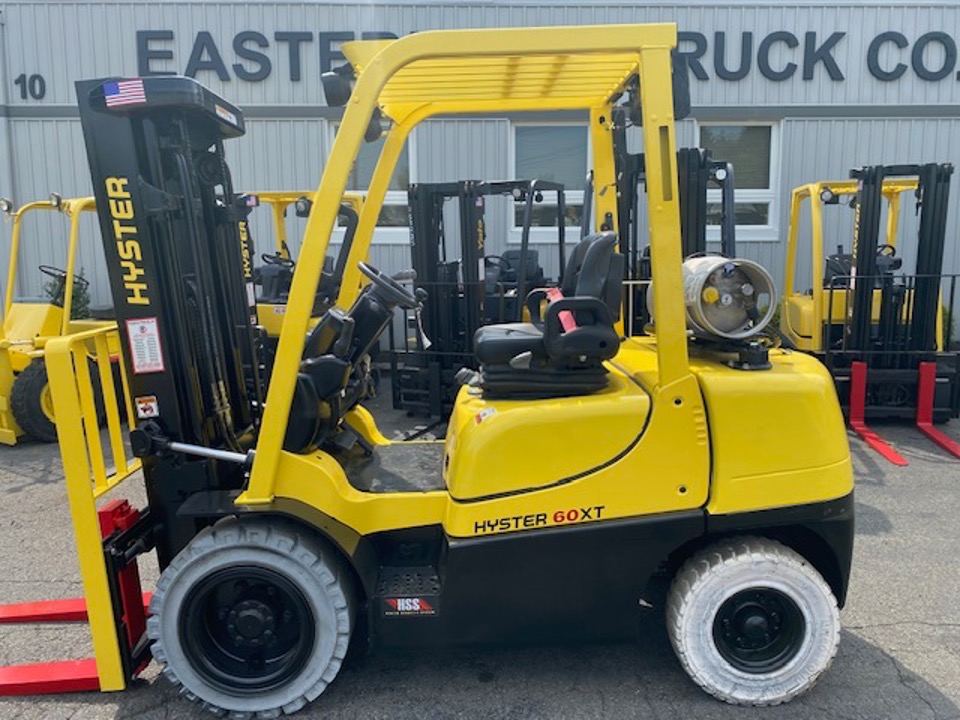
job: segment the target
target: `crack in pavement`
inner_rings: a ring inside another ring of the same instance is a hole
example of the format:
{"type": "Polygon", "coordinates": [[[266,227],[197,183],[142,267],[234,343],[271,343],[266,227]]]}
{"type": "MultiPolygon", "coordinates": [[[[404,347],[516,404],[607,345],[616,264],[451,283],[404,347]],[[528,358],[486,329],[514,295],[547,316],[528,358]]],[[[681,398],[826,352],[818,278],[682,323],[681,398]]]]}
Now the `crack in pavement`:
{"type": "Polygon", "coordinates": [[[948,622],[935,622],[919,620],[907,620],[888,623],[881,623],[857,625],[845,625],[844,628],[848,630],[856,630],[893,627],[912,625],[918,625],[935,628],[960,628],[960,623],[948,622]]]}
{"type": "Polygon", "coordinates": [[[914,686],[905,673],[905,669],[901,665],[893,656],[887,655],[897,673],[901,685],[907,688],[925,705],[930,709],[932,716],[935,720],[944,720],[938,714],[931,701],[927,698],[914,686]]]}

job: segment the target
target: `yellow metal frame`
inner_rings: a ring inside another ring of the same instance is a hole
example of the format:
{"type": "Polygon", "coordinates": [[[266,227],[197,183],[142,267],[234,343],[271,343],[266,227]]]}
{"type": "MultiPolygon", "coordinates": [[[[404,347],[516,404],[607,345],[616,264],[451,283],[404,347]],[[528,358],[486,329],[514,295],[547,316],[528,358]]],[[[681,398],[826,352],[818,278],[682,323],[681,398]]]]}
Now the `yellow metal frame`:
{"type": "MultiPolygon", "coordinates": [[[[266,505],[273,501],[277,486],[303,459],[281,450],[314,294],[349,173],[374,110],[379,107],[394,123],[387,135],[365,199],[337,304],[349,306],[362,286],[357,265],[368,253],[373,232],[396,161],[412,128],[427,118],[442,114],[576,110],[589,111],[594,152],[597,218],[614,209],[615,194],[607,191],[615,180],[612,153],[602,151],[611,146],[611,106],[636,76],[639,80],[649,199],[655,314],[659,319],[655,349],[658,359],[657,390],[682,397],[700,392],[689,369],[682,288],[679,221],[670,51],[676,46],[676,25],[655,24],[422,32],[393,41],[348,42],[342,50],[357,72],[357,80],[316,193],[291,289],[251,477],[237,504],[266,505]]],[[[368,518],[378,503],[393,527],[437,520],[442,504],[431,504],[420,494],[408,507],[404,498],[351,498],[349,488],[338,487],[344,493],[330,502],[363,504],[368,518]]],[[[332,477],[337,462],[321,453],[309,461],[329,464],[332,477]]]]}
{"type": "MultiPolygon", "coordinates": [[[[849,197],[858,194],[857,180],[815,181],[798,187],[792,191],[790,222],[787,241],[784,286],[784,291],[781,300],[781,329],[799,349],[811,352],[822,352],[822,327],[828,316],[837,322],[842,321],[846,311],[846,294],[842,291],[833,291],[833,304],[828,313],[826,306],[830,301],[830,291],[817,286],[819,274],[824,266],[823,229],[823,203],[821,193],[828,189],[837,197],[849,197]],[[791,308],[799,302],[808,302],[810,296],[795,289],[795,279],[799,249],[799,229],[804,202],[810,202],[811,238],[810,242],[811,264],[813,274],[812,313],[814,331],[811,337],[803,335],[790,323],[791,308]]],[[[896,247],[902,197],[905,193],[917,191],[918,181],[914,178],[883,180],[882,194],[887,203],[885,242],[896,247]]]]}
{"type": "MultiPolygon", "coordinates": [[[[99,326],[111,326],[110,322],[72,321],[69,310],[72,306],[77,249],[79,244],[80,220],[84,212],[96,211],[94,197],[66,198],[57,203],[47,200],[30,202],[17,209],[12,216],[11,246],[4,304],[4,323],[0,331],[0,443],[14,446],[22,432],[16,422],[9,404],[9,399],[16,374],[24,369],[34,357],[43,357],[45,346],[50,338],[76,330],[99,326]],[[63,308],[55,308],[49,304],[14,304],[23,218],[33,211],[59,211],[71,220],[67,249],[67,261],[63,308]],[[13,312],[24,323],[16,326],[21,331],[26,327],[30,327],[30,333],[14,332],[11,336],[11,319],[13,312]]],[[[118,345],[112,343],[111,350],[118,353],[118,345]]]]}
{"type": "MultiPolygon", "coordinates": [[[[272,218],[275,249],[278,256],[287,260],[293,260],[290,255],[287,243],[287,230],[285,220],[287,208],[302,197],[312,198],[312,192],[273,191],[248,193],[257,197],[261,204],[270,206],[272,218]]],[[[257,303],[258,322],[264,329],[269,337],[279,337],[286,306],[266,303],[257,303]]],[[[347,203],[359,216],[363,203],[363,195],[356,193],[345,193],[340,204],[347,203]]]]}
{"type": "MultiPolygon", "coordinates": [[[[4,316],[8,315],[13,304],[19,255],[21,230],[23,217],[29,212],[39,210],[58,211],[70,218],[70,231],[68,240],[66,278],[64,294],[64,308],[69,308],[72,302],[76,257],[79,238],[79,225],[82,213],[96,210],[94,197],[65,198],[55,205],[51,200],[29,202],[18,209],[13,215],[13,225],[11,235],[11,248],[4,308],[4,316]]],[[[60,335],[69,333],[70,313],[64,312],[60,325],[60,335]]]]}
{"type": "MultiPolygon", "coordinates": [[[[141,468],[140,460],[127,456],[119,411],[116,403],[108,401],[117,395],[108,347],[116,341],[116,327],[95,329],[52,339],[46,345],[46,360],[49,380],[58,418],[58,427],[70,429],[59,433],[59,441],[80,569],[101,691],[124,690],[127,681],[122,668],[120,645],[95,501],[141,468]],[[107,467],[89,366],[92,351],[105,401],[108,446],[111,452],[113,467],[107,467]]],[[[127,418],[135,417],[131,403],[127,378],[121,362],[121,377],[127,418]]]]}
{"type": "MultiPolygon", "coordinates": [[[[287,247],[287,230],[285,220],[287,208],[301,198],[311,198],[314,194],[309,191],[300,192],[286,191],[265,191],[247,193],[258,198],[260,204],[265,204],[270,207],[273,225],[275,248],[278,255],[285,259],[291,259],[287,247]]],[[[356,193],[345,193],[342,199],[342,203],[346,203],[359,215],[363,202],[363,195],[356,193]]]]}

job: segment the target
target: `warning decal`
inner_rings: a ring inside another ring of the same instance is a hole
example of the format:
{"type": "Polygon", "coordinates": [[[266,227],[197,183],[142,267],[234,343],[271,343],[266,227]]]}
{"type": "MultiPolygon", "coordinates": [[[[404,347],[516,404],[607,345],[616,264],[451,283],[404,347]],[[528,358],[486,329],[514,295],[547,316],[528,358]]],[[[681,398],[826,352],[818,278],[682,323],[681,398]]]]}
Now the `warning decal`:
{"type": "Polygon", "coordinates": [[[159,417],[159,405],[156,395],[149,395],[147,396],[139,396],[135,398],[135,403],[138,419],[145,419],[159,417]]]}
{"type": "Polygon", "coordinates": [[[161,372],[165,371],[157,317],[126,320],[127,331],[134,374],[143,374],[161,372]]]}

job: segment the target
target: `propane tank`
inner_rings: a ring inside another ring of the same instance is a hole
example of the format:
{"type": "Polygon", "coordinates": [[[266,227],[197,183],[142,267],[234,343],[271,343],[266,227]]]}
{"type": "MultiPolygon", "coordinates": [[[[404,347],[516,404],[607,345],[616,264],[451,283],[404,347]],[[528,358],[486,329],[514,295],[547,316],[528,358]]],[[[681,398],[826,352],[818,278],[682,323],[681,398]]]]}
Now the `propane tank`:
{"type": "MultiPolygon", "coordinates": [[[[744,340],[760,332],[772,319],[775,309],[775,289],[772,277],[762,266],[750,260],[729,258],[721,256],[700,256],[686,259],[682,266],[687,325],[696,336],[707,339],[744,340]]],[[[652,308],[652,285],[648,291],[648,307],[652,308]]]]}

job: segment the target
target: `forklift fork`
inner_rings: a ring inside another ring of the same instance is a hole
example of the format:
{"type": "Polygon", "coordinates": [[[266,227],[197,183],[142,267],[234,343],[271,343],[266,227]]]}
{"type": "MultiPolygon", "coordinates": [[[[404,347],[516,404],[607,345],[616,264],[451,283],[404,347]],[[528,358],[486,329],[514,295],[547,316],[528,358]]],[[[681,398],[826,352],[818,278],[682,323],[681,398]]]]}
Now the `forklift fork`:
{"type": "MultiPolygon", "coordinates": [[[[0,667],[0,696],[37,695],[101,690],[96,658],[78,659],[0,667]]],[[[124,631],[127,642],[127,650],[131,657],[141,657],[135,662],[134,675],[142,670],[149,661],[149,656],[137,649],[137,643],[144,635],[147,609],[152,593],[142,593],[136,561],[132,560],[115,574],[119,603],[118,624],[124,631]]],[[[65,622],[86,622],[88,618],[87,603],[82,597],[69,599],[0,605],[0,624],[23,624],[65,622]]],[[[125,500],[113,500],[97,512],[104,540],[130,528],[140,519],[140,514],[125,500]]]]}
{"type": "Polygon", "coordinates": [[[936,380],[936,362],[921,362],[919,366],[916,424],[918,429],[931,440],[954,457],[960,458],[960,444],[933,426],[933,414],[936,380]]]}
{"type": "MultiPolygon", "coordinates": [[[[867,363],[860,361],[854,361],[851,366],[849,409],[849,425],[866,444],[894,465],[907,466],[909,462],[884,440],[867,426],[865,422],[866,389],[867,385],[867,363]]],[[[920,362],[918,371],[916,426],[928,438],[953,457],[960,458],[960,444],[934,427],[933,418],[936,384],[936,362],[920,362]]]]}
{"type": "Polygon", "coordinates": [[[860,361],[854,361],[851,365],[850,392],[849,401],[849,425],[860,438],[870,447],[891,463],[898,466],[907,466],[908,462],[890,445],[866,425],[865,420],[866,393],[867,383],[867,363],[860,361]]]}

